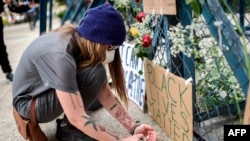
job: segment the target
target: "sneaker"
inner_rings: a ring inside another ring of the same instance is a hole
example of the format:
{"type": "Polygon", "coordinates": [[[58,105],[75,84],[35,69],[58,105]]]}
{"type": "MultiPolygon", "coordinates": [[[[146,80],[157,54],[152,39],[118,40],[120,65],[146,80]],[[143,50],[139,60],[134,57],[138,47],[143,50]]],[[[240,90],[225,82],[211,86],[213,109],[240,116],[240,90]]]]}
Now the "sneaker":
{"type": "Polygon", "coordinates": [[[9,73],[6,73],[6,78],[10,81],[12,82],[13,81],[13,77],[14,77],[12,73],[11,72],[7,72],[9,73]]]}
{"type": "Polygon", "coordinates": [[[83,133],[75,127],[69,123],[69,122],[65,116],[63,119],[58,119],[56,120],[57,124],[57,130],[55,136],[57,140],[62,141],[98,141],[94,139],[83,133]]]}

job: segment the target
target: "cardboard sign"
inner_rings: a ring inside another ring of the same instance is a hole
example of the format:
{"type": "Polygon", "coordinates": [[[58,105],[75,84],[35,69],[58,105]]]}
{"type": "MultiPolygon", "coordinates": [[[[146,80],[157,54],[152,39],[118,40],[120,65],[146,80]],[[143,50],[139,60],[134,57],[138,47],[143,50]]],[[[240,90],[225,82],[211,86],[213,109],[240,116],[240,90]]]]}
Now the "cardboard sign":
{"type": "Polygon", "coordinates": [[[247,95],[245,109],[243,121],[243,124],[250,125],[250,85],[248,89],[248,94],[247,95]]]}
{"type": "Polygon", "coordinates": [[[176,0],[143,0],[143,9],[145,13],[160,14],[165,15],[163,14],[168,15],[176,15],[177,11],[176,4],[176,0]]]}
{"type": "Polygon", "coordinates": [[[126,84],[127,92],[130,99],[137,104],[140,109],[143,110],[144,103],[145,89],[145,80],[143,75],[139,74],[140,69],[142,72],[144,69],[144,65],[142,60],[132,54],[133,52],[134,45],[124,42],[122,46],[119,47],[122,63],[124,69],[124,73],[126,84]]]}
{"type": "Polygon", "coordinates": [[[145,58],[144,59],[144,72],[146,83],[146,90],[148,109],[149,113],[152,117],[163,129],[166,133],[168,137],[169,137],[173,140],[180,141],[193,141],[193,123],[192,100],[192,85],[190,82],[186,82],[183,78],[176,76],[172,73],[168,72],[163,68],[145,58]]]}

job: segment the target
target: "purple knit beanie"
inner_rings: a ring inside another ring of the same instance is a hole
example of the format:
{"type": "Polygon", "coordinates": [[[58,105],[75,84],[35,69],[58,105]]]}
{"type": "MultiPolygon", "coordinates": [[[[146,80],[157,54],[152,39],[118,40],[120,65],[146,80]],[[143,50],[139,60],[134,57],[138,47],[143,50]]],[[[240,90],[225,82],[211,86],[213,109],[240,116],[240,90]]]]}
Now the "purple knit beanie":
{"type": "Polygon", "coordinates": [[[126,31],[123,19],[120,13],[116,10],[110,5],[110,4],[106,3],[101,5],[94,8],[89,9],[89,10],[87,14],[83,19],[83,20],[80,25],[76,28],[76,30],[80,35],[81,36],[91,41],[103,44],[116,45],[122,45],[125,39],[126,35],[126,31]]]}

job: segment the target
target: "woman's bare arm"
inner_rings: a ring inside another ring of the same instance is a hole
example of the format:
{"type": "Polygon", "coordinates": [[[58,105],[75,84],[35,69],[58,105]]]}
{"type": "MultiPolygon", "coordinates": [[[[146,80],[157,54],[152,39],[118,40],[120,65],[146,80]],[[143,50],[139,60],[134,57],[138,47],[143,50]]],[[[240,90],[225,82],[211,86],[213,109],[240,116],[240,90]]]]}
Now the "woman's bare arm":
{"type": "Polygon", "coordinates": [[[111,90],[109,86],[107,85],[105,85],[102,92],[101,93],[98,97],[104,108],[114,117],[130,132],[132,131],[136,123],[133,120],[129,115],[128,113],[120,102],[111,90]]]}
{"type": "Polygon", "coordinates": [[[84,105],[80,94],[79,92],[73,93],[64,92],[59,90],[56,90],[57,95],[64,111],[70,123],[83,132],[88,135],[100,141],[118,141],[119,139],[119,137],[111,134],[107,131],[106,131],[104,127],[95,121],[88,115],[86,113],[84,109],[84,105]]]}

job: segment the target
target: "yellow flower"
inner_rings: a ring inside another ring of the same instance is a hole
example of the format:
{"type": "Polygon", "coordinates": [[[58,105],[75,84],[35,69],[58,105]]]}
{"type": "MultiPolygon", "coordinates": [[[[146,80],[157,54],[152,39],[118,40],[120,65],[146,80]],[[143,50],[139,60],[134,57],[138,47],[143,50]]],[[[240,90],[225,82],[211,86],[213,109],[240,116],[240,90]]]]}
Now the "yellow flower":
{"type": "Polygon", "coordinates": [[[131,32],[132,36],[137,37],[138,35],[138,29],[135,27],[131,27],[130,30],[130,34],[131,32]]]}

